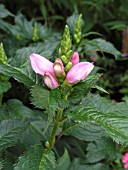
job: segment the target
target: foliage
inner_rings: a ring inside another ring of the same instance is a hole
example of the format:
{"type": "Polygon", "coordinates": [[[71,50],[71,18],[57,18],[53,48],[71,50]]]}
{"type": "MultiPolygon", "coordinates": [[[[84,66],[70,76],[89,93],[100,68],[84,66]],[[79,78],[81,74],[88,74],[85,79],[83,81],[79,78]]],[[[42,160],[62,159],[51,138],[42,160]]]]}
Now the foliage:
{"type": "Polygon", "coordinates": [[[0,4],[0,38],[2,42],[0,49],[0,169],[7,170],[18,170],[22,169],[26,170],[31,169],[49,170],[53,169],[58,170],[81,170],[85,169],[89,170],[93,169],[98,170],[108,170],[112,169],[123,170],[123,166],[121,162],[122,155],[128,151],[128,115],[128,93],[127,89],[128,85],[127,66],[128,62],[127,57],[123,57],[121,49],[122,43],[121,32],[127,28],[128,23],[126,19],[128,15],[127,6],[127,0],[122,1],[110,0],[94,0],[88,1],[86,0],[54,1],[33,0],[30,5],[29,2],[23,0],[19,2],[15,0],[11,1],[6,1],[0,4]],[[59,49],[64,50],[64,54],[70,62],[70,58],[73,51],[77,51],[82,62],[89,61],[94,63],[94,69],[86,78],[72,85],[66,85],[62,83],[62,85],[52,90],[48,89],[42,80],[42,76],[35,74],[30,64],[29,55],[32,53],[40,54],[49,60],[54,63],[55,59],[62,57],[59,49]],[[26,88],[28,92],[26,99],[26,103],[22,100],[24,88],[26,88]],[[67,23],[63,35],[62,34],[65,23],[67,23]],[[17,93],[21,100],[15,97],[17,93]],[[119,102],[113,102],[112,99],[113,99],[119,102]],[[18,84],[19,89],[15,88],[18,84]],[[16,6],[15,10],[12,6],[16,6]]]}

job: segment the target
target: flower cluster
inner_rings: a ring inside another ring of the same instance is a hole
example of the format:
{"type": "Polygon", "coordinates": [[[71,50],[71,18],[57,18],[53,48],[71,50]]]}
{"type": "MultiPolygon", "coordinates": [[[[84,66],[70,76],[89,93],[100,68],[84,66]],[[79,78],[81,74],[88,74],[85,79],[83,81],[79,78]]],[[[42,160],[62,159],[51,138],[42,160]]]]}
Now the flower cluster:
{"type": "Polygon", "coordinates": [[[53,63],[47,59],[39,55],[34,53],[30,54],[30,60],[32,68],[35,72],[43,76],[44,82],[47,86],[48,88],[53,89],[57,87],[63,83],[65,80],[67,83],[68,84],[72,84],[76,83],[81,80],[85,79],[88,74],[90,73],[94,66],[93,63],[87,62],[79,62],[79,56],[77,52],[74,52],[72,55],[70,60],[69,63],[70,66],[66,65],[64,68],[64,65],[61,59],[59,58],[56,59],[54,63],[53,63]]]}
{"type": "Polygon", "coordinates": [[[124,164],[124,168],[127,169],[128,167],[128,153],[127,153],[122,157],[122,161],[124,164]]]}

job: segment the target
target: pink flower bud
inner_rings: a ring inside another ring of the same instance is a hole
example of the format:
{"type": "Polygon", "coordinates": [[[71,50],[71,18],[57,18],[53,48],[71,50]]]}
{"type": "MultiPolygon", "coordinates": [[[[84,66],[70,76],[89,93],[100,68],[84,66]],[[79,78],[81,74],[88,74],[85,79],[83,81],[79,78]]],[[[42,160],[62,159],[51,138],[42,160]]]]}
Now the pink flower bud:
{"type": "Polygon", "coordinates": [[[44,74],[47,70],[50,74],[54,75],[53,64],[53,63],[49,61],[49,60],[45,58],[40,55],[33,53],[31,54],[30,55],[30,60],[32,68],[35,72],[43,76],[44,76],[44,74]]]}
{"type": "Polygon", "coordinates": [[[124,169],[127,169],[128,167],[128,163],[125,163],[124,165],[124,169]]]}
{"type": "Polygon", "coordinates": [[[128,153],[124,153],[126,154],[122,157],[122,162],[124,163],[128,163],[128,153]]]}
{"type": "Polygon", "coordinates": [[[65,70],[64,69],[63,63],[62,63],[61,59],[58,58],[58,60],[57,58],[53,66],[54,67],[54,71],[56,76],[61,76],[62,72],[63,74],[65,70]]]}
{"type": "Polygon", "coordinates": [[[76,52],[75,51],[72,55],[72,56],[70,60],[72,62],[73,66],[79,63],[79,54],[76,52]]]}
{"type": "Polygon", "coordinates": [[[66,79],[68,82],[69,83],[75,83],[86,78],[87,76],[92,70],[94,66],[93,63],[87,62],[81,62],[77,64],[72,67],[67,74],[66,79]]]}
{"type": "Polygon", "coordinates": [[[49,72],[45,72],[44,75],[44,82],[47,86],[48,88],[53,89],[59,86],[58,82],[56,80],[49,72]]]}
{"type": "Polygon", "coordinates": [[[124,164],[124,169],[127,169],[128,167],[128,153],[127,153],[122,157],[122,161],[124,164]]]}

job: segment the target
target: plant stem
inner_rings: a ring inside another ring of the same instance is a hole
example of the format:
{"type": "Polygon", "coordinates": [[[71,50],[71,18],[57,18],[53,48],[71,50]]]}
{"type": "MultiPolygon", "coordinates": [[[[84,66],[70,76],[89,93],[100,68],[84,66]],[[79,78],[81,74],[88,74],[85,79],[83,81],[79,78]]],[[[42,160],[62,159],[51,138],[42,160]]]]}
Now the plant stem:
{"type": "Polygon", "coordinates": [[[55,137],[61,123],[60,120],[61,122],[63,110],[62,108],[58,108],[58,110],[55,121],[53,129],[51,134],[49,144],[50,142],[50,148],[48,149],[52,149],[55,143],[55,137]]]}

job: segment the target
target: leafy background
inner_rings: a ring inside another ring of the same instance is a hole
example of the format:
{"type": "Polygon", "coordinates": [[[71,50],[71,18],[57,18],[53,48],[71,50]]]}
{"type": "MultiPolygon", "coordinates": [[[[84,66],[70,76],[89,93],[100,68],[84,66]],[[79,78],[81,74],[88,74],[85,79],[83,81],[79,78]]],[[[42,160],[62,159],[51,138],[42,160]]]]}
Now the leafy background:
{"type": "MultiPolygon", "coordinates": [[[[33,0],[31,2],[23,0],[19,1],[13,0],[1,0],[0,9],[0,40],[3,44],[7,59],[7,64],[0,63],[0,94],[4,93],[3,102],[0,111],[0,169],[8,170],[15,169],[15,170],[22,169],[27,170],[30,168],[43,170],[52,169],[60,170],[85,169],[89,170],[94,169],[98,170],[103,169],[123,170],[123,165],[121,162],[122,155],[127,152],[128,138],[127,124],[128,120],[128,92],[127,57],[122,56],[128,53],[128,49],[126,45],[128,41],[128,35],[126,30],[128,25],[127,16],[128,18],[127,0],[122,1],[110,0],[90,0],[92,1],[82,0],[78,1],[74,0],[45,1],[41,0],[37,1],[33,0]],[[31,68],[29,60],[29,55],[33,52],[37,53],[53,61],[58,55],[58,51],[65,23],[69,26],[73,43],[72,48],[78,51],[82,62],[86,60],[91,61],[95,60],[95,69],[90,76],[74,88],[69,98],[69,103],[62,101],[61,102],[69,121],[60,128],[57,136],[61,132],[64,134],[56,144],[53,151],[48,151],[44,149],[45,141],[48,140],[53,125],[52,120],[53,113],[59,105],[58,97],[60,95],[58,90],[51,92],[42,85],[42,78],[34,73],[31,68]],[[73,37],[75,23],[80,13],[82,14],[82,39],[79,44],[75,44],[73,37]],[[51,114],[45,114],[48,110],[51,114]],[[103,93],[107,91],[110,94],[103,93]],[[95,54],[94,50],[98,51],[95,54]],[[49,104],[46,102],[49,100],[49,104]]],[[[2,54],[0,49],[0,55],[2,54]]]]}

